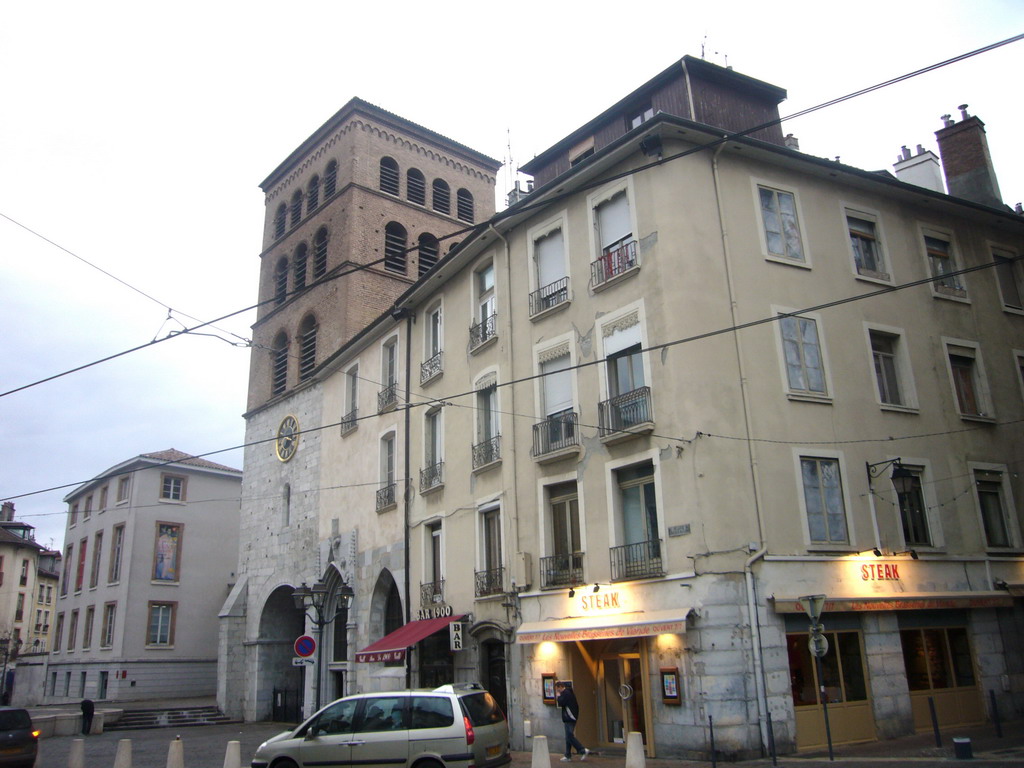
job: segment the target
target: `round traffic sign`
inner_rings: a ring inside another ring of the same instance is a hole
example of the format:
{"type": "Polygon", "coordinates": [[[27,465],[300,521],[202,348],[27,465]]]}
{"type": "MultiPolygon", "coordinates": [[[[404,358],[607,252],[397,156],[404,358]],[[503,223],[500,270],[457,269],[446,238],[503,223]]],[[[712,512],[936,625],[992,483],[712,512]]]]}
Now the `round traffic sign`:
{"type": "Polygon", "coordinates": [[[316,651],[316,641],[312,636],[304,635],[296,639],[294,646],[294,650],[296,655],[303,658],[311,656],[316,651]]]}
{"type": "Polygon", "coordinates": [[[829,649],[829,643],[826,636],[822,634],[812,633],[809,638],[809,649],[812,655],[821,658],[825,656],[829,649]]]}

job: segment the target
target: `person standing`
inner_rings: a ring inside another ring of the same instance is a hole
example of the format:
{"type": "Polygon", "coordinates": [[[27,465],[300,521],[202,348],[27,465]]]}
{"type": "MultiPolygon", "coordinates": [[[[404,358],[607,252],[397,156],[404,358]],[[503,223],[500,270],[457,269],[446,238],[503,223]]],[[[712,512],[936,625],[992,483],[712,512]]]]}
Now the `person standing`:
{"type": "Polygon", "coordinates": [[[566,762],[571,760],[572,748],[576,749],[582,760],[586,760],[587,756],[592,753],[575,737],[575,730],[579,715],[579,705],[570,682],[560,681],[556,683],[557,705],[561,710],[565,736],[565,751],[561,761],[566,762]]]}
{"type": "Polygon", "coordinates": [[[82,719],[82,733],[86,735],[90,734],[95,710],[93,701],[89,699],[85,699],[81,701],[82,719]]]}

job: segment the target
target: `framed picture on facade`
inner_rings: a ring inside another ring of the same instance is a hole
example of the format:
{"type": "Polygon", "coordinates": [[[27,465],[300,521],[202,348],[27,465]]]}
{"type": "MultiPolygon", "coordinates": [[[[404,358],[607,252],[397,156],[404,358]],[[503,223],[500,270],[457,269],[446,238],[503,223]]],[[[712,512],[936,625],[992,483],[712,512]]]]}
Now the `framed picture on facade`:
{"type": "Polygon", "coordinates": [[[677,705],[681,704],[678,668],[661,668],[660,672],[661,676],[663,700],[664,704],[677,705]]]}
{"type": "Polygon", "coordinates": [[[183,525],[177,523],[157,522],[152,580],[166,582],[178,582],[180,578],[180,563],[183,525]]]}
{"type": "Polygon", "coordinates": [[[552,705],[556,703],[555,685],[556,677],[555,673],[542,673],[542,693],[544,703],[552,705]]]}

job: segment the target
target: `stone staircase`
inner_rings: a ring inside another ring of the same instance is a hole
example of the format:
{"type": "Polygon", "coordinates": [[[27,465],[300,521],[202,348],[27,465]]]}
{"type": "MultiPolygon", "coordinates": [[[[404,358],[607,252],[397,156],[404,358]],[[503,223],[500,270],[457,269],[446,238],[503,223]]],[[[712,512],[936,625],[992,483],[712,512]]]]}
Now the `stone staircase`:
{"type": "Polygon", "coordinates": [[[116,723],[108,723],[103,730],[109,731],[136,730],[158,728],[171,728],[191,726],[215,725],[242,721],[234,720],[221,713],[216,706],[193,706],[187,707],[152,709],[125,709],[116,723]]]}

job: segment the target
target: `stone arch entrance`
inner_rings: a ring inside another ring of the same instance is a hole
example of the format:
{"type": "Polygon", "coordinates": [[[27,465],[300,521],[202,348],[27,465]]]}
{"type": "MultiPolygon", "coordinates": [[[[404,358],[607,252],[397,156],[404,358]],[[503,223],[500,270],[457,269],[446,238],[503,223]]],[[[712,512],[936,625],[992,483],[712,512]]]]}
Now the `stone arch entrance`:
{"type": "Polygon", "coordinates": [[[293,586],[281,585],[272,592],[266,601],[260,614],[259,631],[256,643],[256,673],[254,677],[256,689],[256,719],[264,720],[280,714],[280,710],[285,710],[286,721],[300,721],[302,711],[303,669],[292,666],[294,640],[304,633],[305,625],[303,613],[295,608],[292,598],[293,586]]]}
{"type": "MultiPolygon", "coordinates": [[[[385,568],[380,571],[371,591],[365,612],[359,614],[365,617],[365,626],[362,621],[357,633],[359,646],[355,651],[372,643],[404,625],[405,613],[400,586],[389,569],[385,568]]],[[[358,664],[356,670],[360,690],[367,691],[390,690],[407,687],[406,662],[375,662],[358,664]]]]}
{"type": "Polygon", "coordinates": [[[470,628],[470,634],[479,645],[479,677],[481,682],[496,699],[504,712],[508,715],[508,679],[510,630],[494,622],[486,621],[477,624],[470,628]]]}

